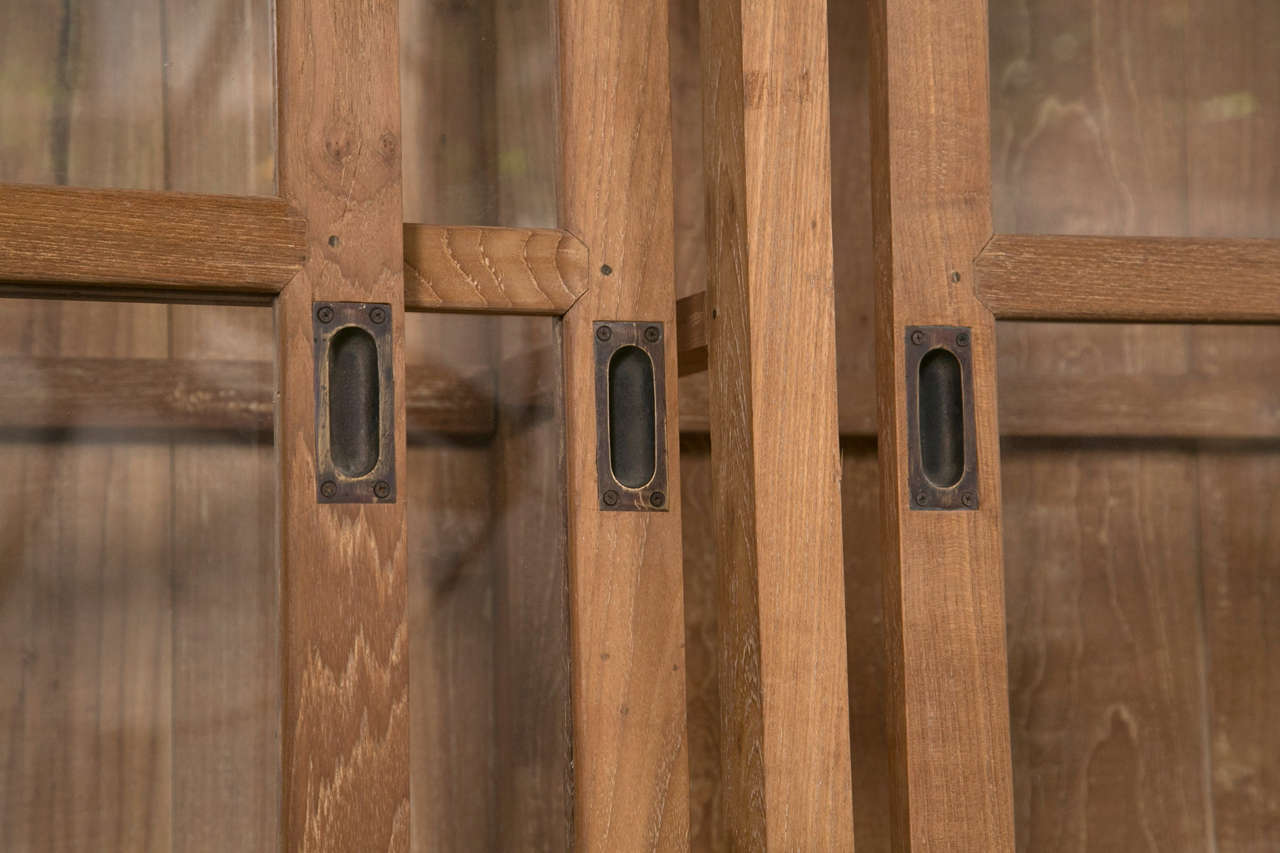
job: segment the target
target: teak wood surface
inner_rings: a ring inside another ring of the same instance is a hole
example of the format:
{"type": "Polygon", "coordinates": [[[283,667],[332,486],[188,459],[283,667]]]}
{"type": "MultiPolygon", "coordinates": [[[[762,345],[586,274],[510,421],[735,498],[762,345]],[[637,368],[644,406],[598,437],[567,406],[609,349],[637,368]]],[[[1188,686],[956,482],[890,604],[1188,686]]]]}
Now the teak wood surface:
{"type": "Polygon", "coordinates": [[[409,683],[405,506],[411,492],[405,474],[404,335],[398,22],[395,3],[368,4],[351,0],[281,0],[276,5],[278,37],[279,167],[281,193],[308,219],[309,262],[277,299],[278,372],[277,453],[280,468],[283,672],[283,830],[286,847],[294,851],[374,849],[408,851],[410,839],[409,774],[409,683]],[[316,300],[389,303],[392,322],[397,494],[392,503],[320,504],[316,495],[312,320],[316,300]]]}
{"type": "Polygon", "coordinates": [[[1000,513],[999,441],[996,418],[995,320],[973,294],[973,261],[991,236],[986,0],[876,0],[871,6],[872,192],[876,251],[876,323],[881,483],[881,542],[889,681],[887,697],[894,849],[1011,851],[1014,845],[1013,800],[1009,738],[1000,513]],[[907,484],[908,447],[905,384],[905,328],[910,325],[958,325],[971,329],[979,498],[978,510],[915,511],[907,484]]]}
{"type": "Polygon", "coordinates": [[[560,315],[566,312],[587,288],[587,248],[571,234],[553,229],[436,226],[407,224],[403,227],[406,270],[405,309],[560,315]]]}
{"type": "Polygon", "coordinates": [[[242,301],[251,294],[270,299],[300,270],[308,252],[304,239],[305,222],[283,200],[263,197],[199,195],[135,190],[93,189],[27,185],[0,185],[0,283],[5,295],[40,295],[41,282],[63,285],[94,284],[115,290],[128,288],[139,297],[149,299],[171,292],[198,291],[203,300],[242,301]]]}
{"type": "Polygon", "coordinates": [[[596,415],[593,322],[604,320],[663,322],[666,364],[676,365],[667,4],[661,0],[559,0],[560,98],[559,225],[584,242],[591,256],[590,288],[563,318],[564,352],[573,690],[574,846],[584,850],[672,850],[687,847],[689,819],[684,654],[677,382],[672,375],[666,385],[667,483],[669,512],[602,512],[596,486],[596,415]]]}
{"type": "Polygon", "coordinates": [[[1280,321],[1280,241],[1161,237],[1074,236],[998,234],[982,249],[975,266],[977,295],[998,319],[1215,323],[1274,323],[1280,321]]]}
{"type": "Polygon", "coordinates": [[[825,0],[743,3],[738,0],[703,0],[700,7],[707,201],[711,451],[720,648],[721,803],[731,849],[854,849],[849,749],[835,365],[826,17],[825,0]]]}

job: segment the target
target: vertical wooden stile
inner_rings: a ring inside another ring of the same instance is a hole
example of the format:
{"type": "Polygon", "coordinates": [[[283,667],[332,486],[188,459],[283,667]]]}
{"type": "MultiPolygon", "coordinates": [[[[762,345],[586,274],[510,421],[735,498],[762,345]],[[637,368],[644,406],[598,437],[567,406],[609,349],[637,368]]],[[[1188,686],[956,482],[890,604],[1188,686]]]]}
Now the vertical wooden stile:
{"type": "Polygon", "coordinates": [[[401,173],[397,3],[348,0],[277,0],[280,193],[308,220],[309,258],[303,271],[280,293],[276,309],[278,352],[277,452],[280,470],[283,676],[283,831],[286,850],[409,850],[408,634],[406,616],[405,459],[401,173]],[[394,503],[318,504],[316,479],[312,334],[313,300],[389,302],[393,336],[398,494],[394,503]]]}
{"type": "Polygon", "coordinates": [[[882,550],[885,575],[885,626],[889,675],[888,697],[893,841],[895,850],[1013,850],[1013,821],[1000,520],[999,444],[996,419],[995,320],[973,294],[973,261],[991,236],[987,5],[985,0],[875,0],[871,3],[873,204],[877,277],[876,305],[882,550]],[[971,327],[979,509],[953,511],[914,511],[908,487],[905,334],[907,325],[949,325],[971,327]]]}
{"type": "Polygon", "coordinates": [[[771,1],[703,0],[700,11],[703,64],[705,164],[710,268],[708,292],[710,399],[713,505],[719,584],[722,803],[731,848],[853,850],[853,837],[835,364],[826,0],[771,1]]]}
{"type": "Polygon", "coordinates": [[[687,848],[689,817],[685,706],[680,484],[678,458],[675,310],[667,4],[658,0],[559,0],[560,105],[559,224],[588,246],[591,286],[563,319],[569,532],[575,846],[582,850],[666,850],[687,848]],[[666,388],[667,512],[602,512],[596,486],[596,428],[593,321],[659,321],[665,325],[665,360],[670,369],[666,388]]]}

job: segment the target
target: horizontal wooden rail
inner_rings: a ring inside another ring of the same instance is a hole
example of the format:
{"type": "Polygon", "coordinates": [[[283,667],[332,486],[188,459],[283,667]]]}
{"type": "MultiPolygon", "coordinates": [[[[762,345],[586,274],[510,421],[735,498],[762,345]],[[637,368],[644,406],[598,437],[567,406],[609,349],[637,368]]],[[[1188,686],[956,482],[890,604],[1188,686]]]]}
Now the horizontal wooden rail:
{"type": "MultiPolygon", "coordinates": [[[[1154,375],[1002,378],[999,383],[999,427],[1002,435],[1014,437],[1096,437],[1137,438],[1280,439],[1280,379],[1273,370],[1266,375],[1154,375]]],[[[710,430],[705,379],[700,376],[681,381],[680,429],[687,433],[706,433],[710,430]]],[[[874,437],[876,433],[875,399],[869,395],[840,400],[840,432],[844,437],[874,437]]]]}
{"type": "MultiPolygon", "coordinates": [[[[273,371],[269,362],[170,359],[36,358],[8,357],[0,361],[0,428],[39,429],[178,429],[216,431],[265,431],[271,428],[273,371]]],[[[1280,439],[1280,380],[1272,371],[1250,376],[1242,375],[1027,377],[1001,379],[1000,424],[1002,434],[1019,437],[1099,437],[1245,439],[1280,439]]],[[[495,429],[494,375],[487,370],[466,378],[450,374],[437,367],[411,365],[407,372],[406,404],[410,435],[436,434],[486,436],[495,429]]],[[[681,430],[695,433],[708,431],[706,386],[701,377],[693,377],[681,386],[681,430]]],[[[840,432],[847,437],[875,436],[874,400],[843,401],[840,432]]],[[[515,401],[512,418],[536,417],[552,399],[546,387],[529,388],[528,398],[515,401]]]]}
{"type": "Polygon", "coordinates": [[[995,235],[976,261],[976,289],[980,298],[998,319],[1218,323],[1280,323],[1280,240],[1095,237],[1023,235],[995,235]]]}
{"type": "MultiPolygon", "coordinates": [[[[38,358],[0,357],[0,428],[39,429],[161,429],[269,431],[272,427],[274,400],[271,362],[170,359],[38,358]]],[[[490,372],[466,379],[432,367],[410,366],[407,371],[406,405],[409,434],[489,435],[495,427],[494,386],[490,372]]]]}
{"type": "Polygon", "coordinates": [[[275,294],[300,270],[305,259],[305,222],[277,198],[200,195],[124,190],[94,190],[47,186],[0,185],[0,294],[63,298],[98,297],[148,299],[198,294],[197,302],[242,302],[275,294]]]}
{"type": "Polygon", "coordinates": [[[678,358],[678,376],[692,375],[708,369],[707,329],[705,307],[705,291],[678,299],[676,307],[678,358]]]}
{"type": "Polygon", "coordinates": [[[585,245],[568,232],[550,229],[463,227],[404,224],[405,310],[561,315],[586,291],[588,255],[585,245]]]}

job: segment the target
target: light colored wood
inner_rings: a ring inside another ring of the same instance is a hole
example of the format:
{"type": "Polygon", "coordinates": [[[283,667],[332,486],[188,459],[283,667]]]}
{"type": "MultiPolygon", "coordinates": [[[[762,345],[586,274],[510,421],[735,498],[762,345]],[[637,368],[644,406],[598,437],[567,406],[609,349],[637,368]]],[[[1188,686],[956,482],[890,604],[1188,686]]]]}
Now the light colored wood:
{"type": "Polygon", "coordinates": [[[566,232],[550,229],[457,227],[404,224],[406,310],[453,311],[559,315],[568,310],[587,288],[587,249],[579,240],[566,232]]]}
{"type": "MultiPolygon", "coordinates": [[[[161,429],[270,431],[273,419],[273,367],[269,361],[239,361],[223,359],[0,358],[0,396],[13,402],[0,413],[0,426],[24,429],[161,429]]],[[[423,365],[407,369],[404,391],[409,432],[415,434],[492,435],[495,425],[493,378],[487,374],[460,378],[435,366],[423,365]]]]}
{"type": "Polygon", "coordinates": [[[736,849],[853,849],[853,839],[836,392],[827,76],[826,7],[824,0],[743,3],[739,0],[702,0],[700,11],[704,97],[704,171],[707,176],[710,417],[720,637],[721,799],[729,846],[736,849]]]}
{"type": "Polygon", "coordinates": [[[998,319],[1218,323],[1270,323],[1280,321],[1280,240],[1239,240],[1235,239],[1018,235],[999,234],[982,250],[975,265],[977,295],[998,319]]]}
{"type": "Polygon", "coordinates": [[[276,299],[278,395],[276,448],[280,471],[283,626],[283,835],[286,848],[295,851],[370,849],[408,851],[410,838],[409,773],[409,689],[405,507],[412,490],[405,474],[406,447],[403,394],[396,394],[394,434],[398,488],[394,504],[318,504],[316,497],[312,322],[313,300],[386,302],[391,305],[394,384],[404,388],[400,117],[396,3],[370,4],[347,0],[279,0],[276,5],[278,38],[279,166],[281,193],[307,220],[308,263],[276,299]]]}
{"type": "Polygon", "coordinates": [[[42,282],[64,285],[77,284],[88,295],[95,288],[130,288],[140,294],[200,291],[206,300],[214,293],[230,298],[278,292],[301,268],[306,257],[303,222],[282,199],[201,195],[125,190],[88,190],[59,187],[0,185],[0,282],[21,283],[24,291],[40,291],[42,282]]]}
{"type": "Polygon", "coordinates": [[[678,448],[678,398],[673,374],[667,384],[668,512],[603,512],[596,491],[596,430],[593,320],[645,320],[665,323],[666,364],[676,365],[671,162],[667,5],[663,0],[558,0],[560,63],[560,154],[559,225],[581,239],[591,255],[590,289],[565,316],[563,326],[569,508],[570,612],[573,663],[574,847],[585,850],[669,850],[687,847],[689,819],[684,680],[680,486],[678,448]]]}
{"type": "Polygon", "coordinates": [[[991,236],[986,0],[876,0],[871,5],[872,156],[877,284],[877,334],[882,552],[885,582],[885,629],[888,645],[888,723],[893,841],[896,850],[1013,850],[1014,838],[1001,549],[999,447],[996,417],[994,320],[973,294],[973,261],[991,236]],[[933,324],[971,326],[980,509],[973,511],[928,512],[913,510],[907,484],[907,414],[905,410],[905,326],[933,324]]]}

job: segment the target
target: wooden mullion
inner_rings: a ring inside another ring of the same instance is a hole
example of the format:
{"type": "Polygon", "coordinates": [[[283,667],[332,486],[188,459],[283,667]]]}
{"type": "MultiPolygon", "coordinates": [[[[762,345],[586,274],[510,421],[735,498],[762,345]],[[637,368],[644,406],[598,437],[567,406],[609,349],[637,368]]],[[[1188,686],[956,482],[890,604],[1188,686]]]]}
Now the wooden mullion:
{"type": "Polygon", "coordinates": [[[299,272],[306,258],[305,223],[282,198],[204,195],[128,190],[94,190],[47,186],[0,185],[0,288],[7,295],[97,298],[124,294],[132,298],[193,293],[202,301],[242,301],[273,296],[299,272]]]}
{"type": "Polygon", "coordinates": [[[705,168],[708,184],[710,416],[714,515],[719,592],[722,807],[732,849],[852,850],[853,833],[836,394],[826,13],[826,0],[703,0],[699,9],[703,59],[705,168]]]}
{"type": "Polygon", "coordinates": [[[998,234],[983,248],[975,266],[977,294],[998,319],[1211,323],[1280,323],[1280,240],[1259,239],[1114,237],[998,234]]]}
{"type": "Polygon", "coordinates": [[[986,0],[874,0],[871,4],[873,201],[877,279],[876,304],[882,549],[887,647],[891,806],[895,850],[1013,850],[1013,816],[1000,523],[999,445],[996,412],[995,321],[973,292],[973,262],[991,236],[988,92],[988,21],[986,0]],[[906,328],[910,325],[970,326],[979,496],[977,510],[927,511],[913,509],[907,481],[906,328]]]}
{"type": "Polygon", "coordinates": [[[283,670],[283,836],[287,850],[409,850],[409,739],[405,444],[403,270],[397,4],[334,0],[278,0],[279,166],[281,193],[307,219],[308,262],[277,299],[278,379],[277,437],[281,538],[283,670]],[[312,323],[315,300],[389,302],[393,344],[395,461],[400,488],[394,503],[321,504],[317,501],[312,323]]]}
{"type": "Polygon", "coordinates": [[[560,75],[559,225],[583,241],[590,255],[590,287],[563,318],[569,531],[575,847],[582,850],[679,850],[688,846],[689,786],[685,716],[684,630],[675,326],[674,250],[667,13],[664,0],[558,0],[560,75]],[[596,484],[596,414],[593,321],[661,321],[665,328],[667,477],[667,512],[602,512],[596,484]]]}

